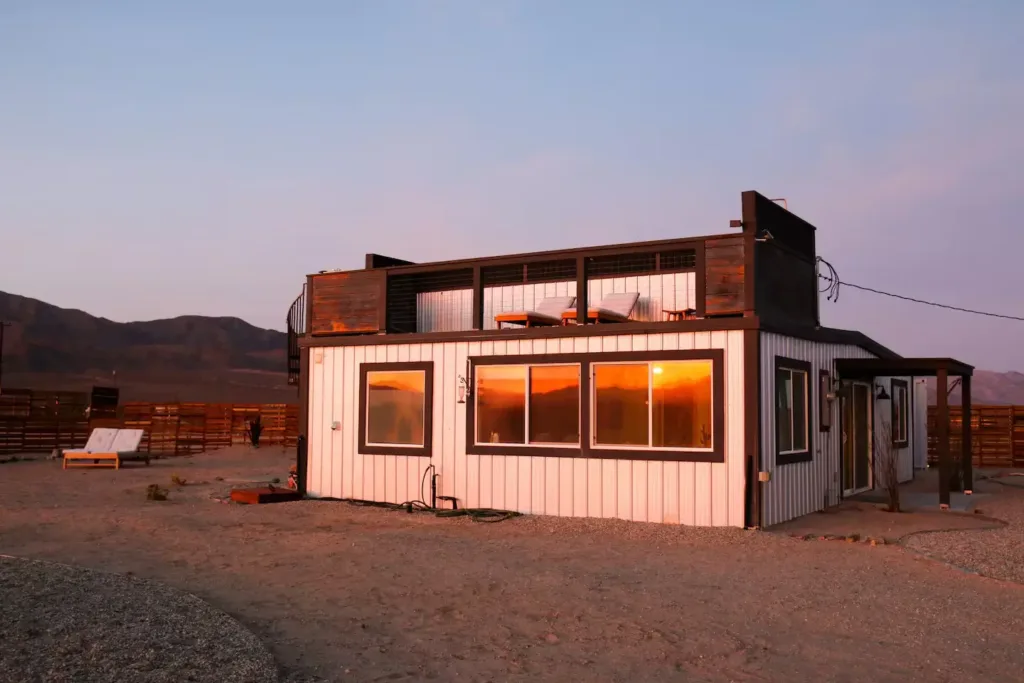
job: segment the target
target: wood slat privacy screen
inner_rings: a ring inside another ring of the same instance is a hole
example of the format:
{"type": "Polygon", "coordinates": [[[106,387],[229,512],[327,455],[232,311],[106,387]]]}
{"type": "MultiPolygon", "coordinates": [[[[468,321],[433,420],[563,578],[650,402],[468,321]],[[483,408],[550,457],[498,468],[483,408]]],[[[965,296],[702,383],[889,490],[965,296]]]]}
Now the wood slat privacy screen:
{"type": "Polygon", "coordinates": [[[118,407],[116,417],[104,416],[90,420],[86,415],[90,395],[76,392],[35,392],[24,390],[6,390],[0,398],[0,453],[44,453],[57,448],[68,449],[84,447],[92,429],[97,427],[134,428],[146,430],[140,450],[151,454],[184,455],[247,443],[246,426],[258,415],[263,425],[260,444],[295,447],[298,434],[298,406],[285,404],[128,403],[118,407]]]}
{"type": "MultiPolygon", "coordinates": [[[[971,413],[972,445],[972,461],[974,467],[1024,467],[1024,406],[973,405],[971,413]]],[[[950,451],[955,461],[961,452],[962,407],[950,406],[950,451]]],[[[928,460],[931,465],[937,464],[937,412],[935,406],[928,406],[928,460]]]]}

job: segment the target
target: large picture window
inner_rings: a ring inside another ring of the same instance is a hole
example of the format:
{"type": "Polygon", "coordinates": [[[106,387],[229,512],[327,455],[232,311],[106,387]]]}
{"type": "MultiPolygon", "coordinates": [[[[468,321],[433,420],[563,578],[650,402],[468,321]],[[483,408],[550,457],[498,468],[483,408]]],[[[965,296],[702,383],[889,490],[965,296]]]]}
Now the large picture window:
{"type": "Polygon", "coordinates": [[[580,364],[523,365],[482,365],[477,370],[475,380],[475,406],[476,426],[475,443],[520,445],[537,444],[579,446],[580,440],[580,364]]]}
{"type": "Polygon", "coordinates": [[[610,446],[631,448],[713,450],[713,363],[709,360],[661,361],[633,363],[593,363],[593,392],[592,445],[597,448],[610,446]]]}
{"type": "Polygon", "coordinates": [[[811,402],[809,377],[811,369],[809,363],[776,356],[775,375],[775,422],[776,460],[777,464],[787,464],[811,460],[810,406],[811,402]]]}
{"type": "Polygon", "coordinates": [[[908,425],[909,413],[909,392],[907,382],[903,380],[893,379],[891,383],[892,390],[891,395],[892,406],[891,425],[893,445],[900,448],[907,447],[909,443],[908,425]]]}
{"type": "Polygon", "coordinates": [[[592,353],[470,358],[471,390],[467,405],[467,452],[473,454],[513,455],[724,462],[724,351],[715,349],[677,351],[592,353]]]}
{"type": "Polygon", "coordinates": [[[433,363],[366,363],[361,366],[360,375],[359,445],[361,454],[380,454],[430,455],[431,438],[433,363]]]}

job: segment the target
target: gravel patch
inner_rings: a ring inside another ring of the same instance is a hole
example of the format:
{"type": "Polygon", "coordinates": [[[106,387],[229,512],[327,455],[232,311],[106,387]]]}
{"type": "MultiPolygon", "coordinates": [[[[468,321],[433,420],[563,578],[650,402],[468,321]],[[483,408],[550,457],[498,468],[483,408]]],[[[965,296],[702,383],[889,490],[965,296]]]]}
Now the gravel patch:
{"type": "Polygon", "coordinates": [[[998,529],[983,531],[957,531],[920,534],[906,540],[906,547],[958,568],[990,577],[1024,584],[1024,491],[1009,485],[1002,492],[985,505],[983,513],[1006,522],[1006,526],[998,529]]]}
{"type": "Polygon", "coordinates": [[[274,683],[277,679],[275,661],[262,643],[239,623],[195,597],[150,581],[45,562],[0,557],[0,683],[196,682],[201,683],[274,683]]]}

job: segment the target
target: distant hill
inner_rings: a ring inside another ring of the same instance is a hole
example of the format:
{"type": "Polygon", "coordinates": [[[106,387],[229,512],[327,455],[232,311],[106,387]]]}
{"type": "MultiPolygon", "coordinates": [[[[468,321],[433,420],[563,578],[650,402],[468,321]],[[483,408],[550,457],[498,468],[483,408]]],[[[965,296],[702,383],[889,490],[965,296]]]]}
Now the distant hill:
{"type": "Polygon", "coordinates": [[[8,387],[85,389],[94,384],[121,386],[125,400],[235,401],[240,402],[297,402],[296,388],[287,386],[286,365],[286,335],[282,332],[258,328],[238,318],[191,316],[141,322],[119,323],[74,309],[65,309],[23,296],[0,292],[0,319],[13,323],[5,331],[3,384],[8,387]]]}
{"type": "MultiPolygon", "coordinates": [[[[1024,405],[1024,374],[1014,371],[1002,373],[980,370],[975,370],[971,384],[971,396],[973,404],[989,404],[1024,405]]],[[[960,405],[961,397],[959,386],[949,394],[951,405],[960,405]]],[[[936,403],[935,382],[933,378],[928,384],[929,403],[936,403]]]]}

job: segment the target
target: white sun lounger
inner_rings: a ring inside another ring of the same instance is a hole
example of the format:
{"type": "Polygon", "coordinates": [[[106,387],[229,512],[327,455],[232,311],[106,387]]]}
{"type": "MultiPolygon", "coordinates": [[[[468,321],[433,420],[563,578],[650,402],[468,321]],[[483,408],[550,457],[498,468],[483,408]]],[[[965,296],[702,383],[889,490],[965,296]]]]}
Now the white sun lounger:
{"type": "Polygon", "coordinates": [[[119,469],[123,461],[131,459],[142,459],[149,465],[149,455],[139,453],[139,447],[144,434],[144,429],[124,429],[98,428],[93,430],[84,448],[64,451],[63,456],[63,470],[72,467],[90,467],[105,466],[119,469]]]}
{"type": "Polygon", "coordinates": [[[542,299],[532,310],[525,310],[502,313],[495,316],[495,320],[498,324],[499,330],[503,323],[522,325],[526,327],[541,326],[557,326],[562,324],[561,312],[575,303],[575,296],[556,296],[542,299]]]}

